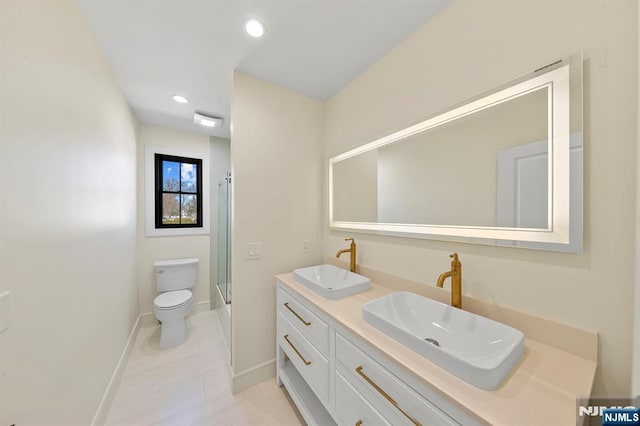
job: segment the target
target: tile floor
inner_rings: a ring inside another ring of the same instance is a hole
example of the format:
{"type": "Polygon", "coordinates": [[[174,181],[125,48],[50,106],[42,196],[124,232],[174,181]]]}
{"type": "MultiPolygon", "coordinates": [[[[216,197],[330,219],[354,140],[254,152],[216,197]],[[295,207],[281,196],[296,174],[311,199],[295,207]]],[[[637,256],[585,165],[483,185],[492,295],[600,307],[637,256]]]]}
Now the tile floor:
{"type": "Polygon", "coordinates": [[[284,390],[276,386],[274,378],[234,395],[231,394],[229,355],[215,311],[196,313],[187,318],[190,333],[187,342],[180,346],[165,350],[158,350],[159,324],[141,327],[107,417],[105,425],[165,426],[216,425],[258,425],[290,426],[304,424],[284,390]]]}

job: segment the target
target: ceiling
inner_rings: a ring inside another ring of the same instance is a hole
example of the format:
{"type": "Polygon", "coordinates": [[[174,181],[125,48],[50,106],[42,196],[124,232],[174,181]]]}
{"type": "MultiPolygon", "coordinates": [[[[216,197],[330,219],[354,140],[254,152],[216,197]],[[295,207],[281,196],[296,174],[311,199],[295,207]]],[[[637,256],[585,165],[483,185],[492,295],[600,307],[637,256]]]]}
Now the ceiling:
{"type": "Polygon", "coordinates": [[[142,123],[229,138],[231,81],[234,69],[254,77],[304,94],[320,100],[328,99],[426,22],[447,4],[450,0],[76,0],[116,77],[135,115],[142,123]],[[210,129],[193,124],[192,117],[195,110],[224,118],[223,127],[210,129]],[[244,31],[243,24],[248,18],[258,18],[267,30],[261,39],[250,38],[244,31]],[[171,99],[175,93],[190,99],[189,104],[179,104],[171,99]]]}

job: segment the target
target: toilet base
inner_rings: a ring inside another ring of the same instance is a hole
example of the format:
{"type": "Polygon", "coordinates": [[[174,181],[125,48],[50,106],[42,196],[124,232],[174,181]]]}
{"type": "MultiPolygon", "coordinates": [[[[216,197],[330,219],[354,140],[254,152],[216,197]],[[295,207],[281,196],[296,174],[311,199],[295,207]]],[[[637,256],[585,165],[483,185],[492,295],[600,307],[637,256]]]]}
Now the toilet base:
{"type": "Polygon", "coordinates": [[[185,342],[188,335],[188,331],[185,320],[184,318],[178,321],[166,321],[161,323],[161,331],[159,347],[161,349],[166,349],[180,345],[185,342]]]}

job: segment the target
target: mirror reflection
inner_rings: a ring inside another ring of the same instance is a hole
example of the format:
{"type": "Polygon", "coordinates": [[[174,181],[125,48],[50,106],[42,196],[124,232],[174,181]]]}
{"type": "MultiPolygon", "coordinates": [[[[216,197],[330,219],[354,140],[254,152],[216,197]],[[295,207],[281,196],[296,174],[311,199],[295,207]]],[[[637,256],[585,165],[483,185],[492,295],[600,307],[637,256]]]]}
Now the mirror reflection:
{"type": "Polygon", "coordinates": [[[502,245],[576,252],[582,250],[582,57],[578,56],[543,67],[528,76],[452,109],[354,148],[329,159],[329,216],[332,229],[502,245]]]}
{"type": "Polygon", "coordinates": [[[401,143],[389,144],[334,164],[334,219],[338,221],[359,222],[376,222],[406,224],[431,224],[496,227],[513,225],[499,223],[497,208],[499,200],[499,181],[525,179],[530,185],[526,188],[528,200],[527,207],[532,207],[530,219],[525,227],[548,229],[547,201],[548,195],[548,139],[547,88],[541,88],[458,119],[403,139],[401,143]],[[535,145],[537,154],[526,159],[520,158],[535,145]],[[511,168],[499,162],[512,161],[520,163],[511,168]]]}

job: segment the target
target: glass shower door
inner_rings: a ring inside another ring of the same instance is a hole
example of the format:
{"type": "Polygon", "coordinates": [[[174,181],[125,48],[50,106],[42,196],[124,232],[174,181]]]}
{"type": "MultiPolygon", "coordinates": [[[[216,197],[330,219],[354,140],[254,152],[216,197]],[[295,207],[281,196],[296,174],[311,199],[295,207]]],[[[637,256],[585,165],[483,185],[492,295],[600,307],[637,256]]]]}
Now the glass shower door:
{"type": "Polygon", "coordinates": [[[231,183],[231,174],[227,171],[227,176],[218,183],[218,245],[217,272],[218,270],[217,284],[226,304],[231,304],[231,282],[230,247],[230,214],[229,191],[231,183]]]}

